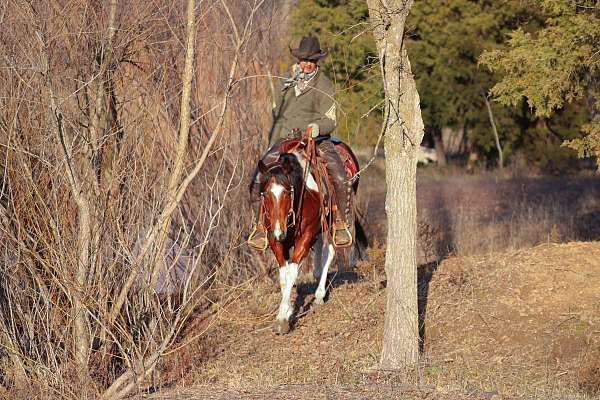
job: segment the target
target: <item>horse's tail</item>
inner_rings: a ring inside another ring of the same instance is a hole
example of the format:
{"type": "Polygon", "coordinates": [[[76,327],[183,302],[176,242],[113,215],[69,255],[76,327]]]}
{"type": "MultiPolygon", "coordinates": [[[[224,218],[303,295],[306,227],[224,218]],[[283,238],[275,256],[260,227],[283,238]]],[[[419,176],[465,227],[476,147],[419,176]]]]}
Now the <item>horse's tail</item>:
{"type": "Polygon", "coordinates": [[[360,261],[368,261],[369,259],[367,252],[368,242],[368,238],[364,229],[362,225],[359,220],[361,216],[357,209],[354,220],[354,240],[353,247],[350,254],[349,264],[351,269],[355,267],[356,263],[360,261]]]}

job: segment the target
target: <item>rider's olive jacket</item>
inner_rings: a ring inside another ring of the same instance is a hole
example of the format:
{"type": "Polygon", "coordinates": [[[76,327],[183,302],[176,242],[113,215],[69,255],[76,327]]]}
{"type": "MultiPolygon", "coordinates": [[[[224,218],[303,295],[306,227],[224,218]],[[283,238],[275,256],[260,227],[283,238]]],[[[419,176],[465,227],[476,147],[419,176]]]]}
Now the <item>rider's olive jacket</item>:
{"type": "Polygon", "coordinates": [[[275,107],[273,110],[273,123],[271,139],[271,144],[280,139],[288,136],[292,130],[296,129],[305,130],[309,124],[316,123],[319,127],[320,135],[330,135],[336,126],[334,91],[335,92],[333,84],[319,69],[314,77],[308,81],[306,88],[298,94],[299,90],[293,86],[279,92],[275,107]]]}

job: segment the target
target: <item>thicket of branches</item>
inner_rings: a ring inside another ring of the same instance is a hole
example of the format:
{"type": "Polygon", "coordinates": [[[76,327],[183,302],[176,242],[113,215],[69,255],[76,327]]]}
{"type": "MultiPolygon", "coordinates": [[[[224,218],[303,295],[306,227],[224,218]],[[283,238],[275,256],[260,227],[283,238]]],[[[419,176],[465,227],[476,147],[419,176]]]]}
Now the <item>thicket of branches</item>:
{"type": "Polygon", "coordinates": [[[114,0],[107,2],[88,0],[12,0],[0,6],[2,29],[0,36],[0,164],[1,168],[0,227],[2,254],[0,289],[0,380],[5,389],[52,393],[65,397],[119,398],[148,386],[148,378],[164,354],[185,344],[181,334],[191,319],[203,311],[214,293],[208,289],[218,283],[238,283],[256,272],[248,269],[250,256],[242,246],[242,233],[249,222],[245,188],[252,161],[266,144],[268,86],[264,79],[267,56],[280,35],[273,23],[280,19],[277,0],[187,2],[158,1],[114,0]],[[186,75],[189,80],[189,103],[185,97],[186,75]]]}

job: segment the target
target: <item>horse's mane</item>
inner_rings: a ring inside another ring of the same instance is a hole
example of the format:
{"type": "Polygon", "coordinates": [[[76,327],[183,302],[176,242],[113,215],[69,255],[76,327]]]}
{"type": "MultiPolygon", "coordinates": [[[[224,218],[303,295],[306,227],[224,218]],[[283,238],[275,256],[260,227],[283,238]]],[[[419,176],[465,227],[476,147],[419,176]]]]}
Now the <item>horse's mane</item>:
{"type": "Polygon", "coordinates": [[[273,177],[278,181],[288,186],[293,187],[296,192],[299,194],[303,184],[303,169],[295,155],[288,153],[284,153],[280,157],[277,163],[266,171],[261,186],[261,193],[264,189],[267,182],[273,177]]]}

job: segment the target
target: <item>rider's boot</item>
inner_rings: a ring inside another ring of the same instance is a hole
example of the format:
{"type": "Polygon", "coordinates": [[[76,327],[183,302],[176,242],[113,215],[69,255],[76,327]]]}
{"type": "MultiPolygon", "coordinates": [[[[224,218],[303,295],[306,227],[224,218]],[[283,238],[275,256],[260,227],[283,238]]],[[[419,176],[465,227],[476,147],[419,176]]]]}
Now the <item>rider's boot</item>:
{"type": "Polygon", "coordinates": [[[332,227],[332,237],[334,246],[339,247],[345,247],[349,246],[354,242],[348,221],[351,209],[351,194],[352,190],[351,185],[346,179],[346,172],[342,161],[334,145],[331,141],[327,140],[319,144],[319,151],[321,156],[326,159],[327,167],[327,171],[334,187],[334,204],[333,209],[334,223],[332,227]]]}
{"type": "Polygon", "coordinates": [[[353,244],[353,239],[348,220],[350,209],[350,193],[351,189],[348,185],[348,189],[344,192],[343,188],[336,188],[336,201],[337,207],[334,207],[334,223],[332,227],[332,236],[334,247],[347,247],[353,244]],[[345,198],[347,199],[345,201],[339,198],[345,198]]]}

